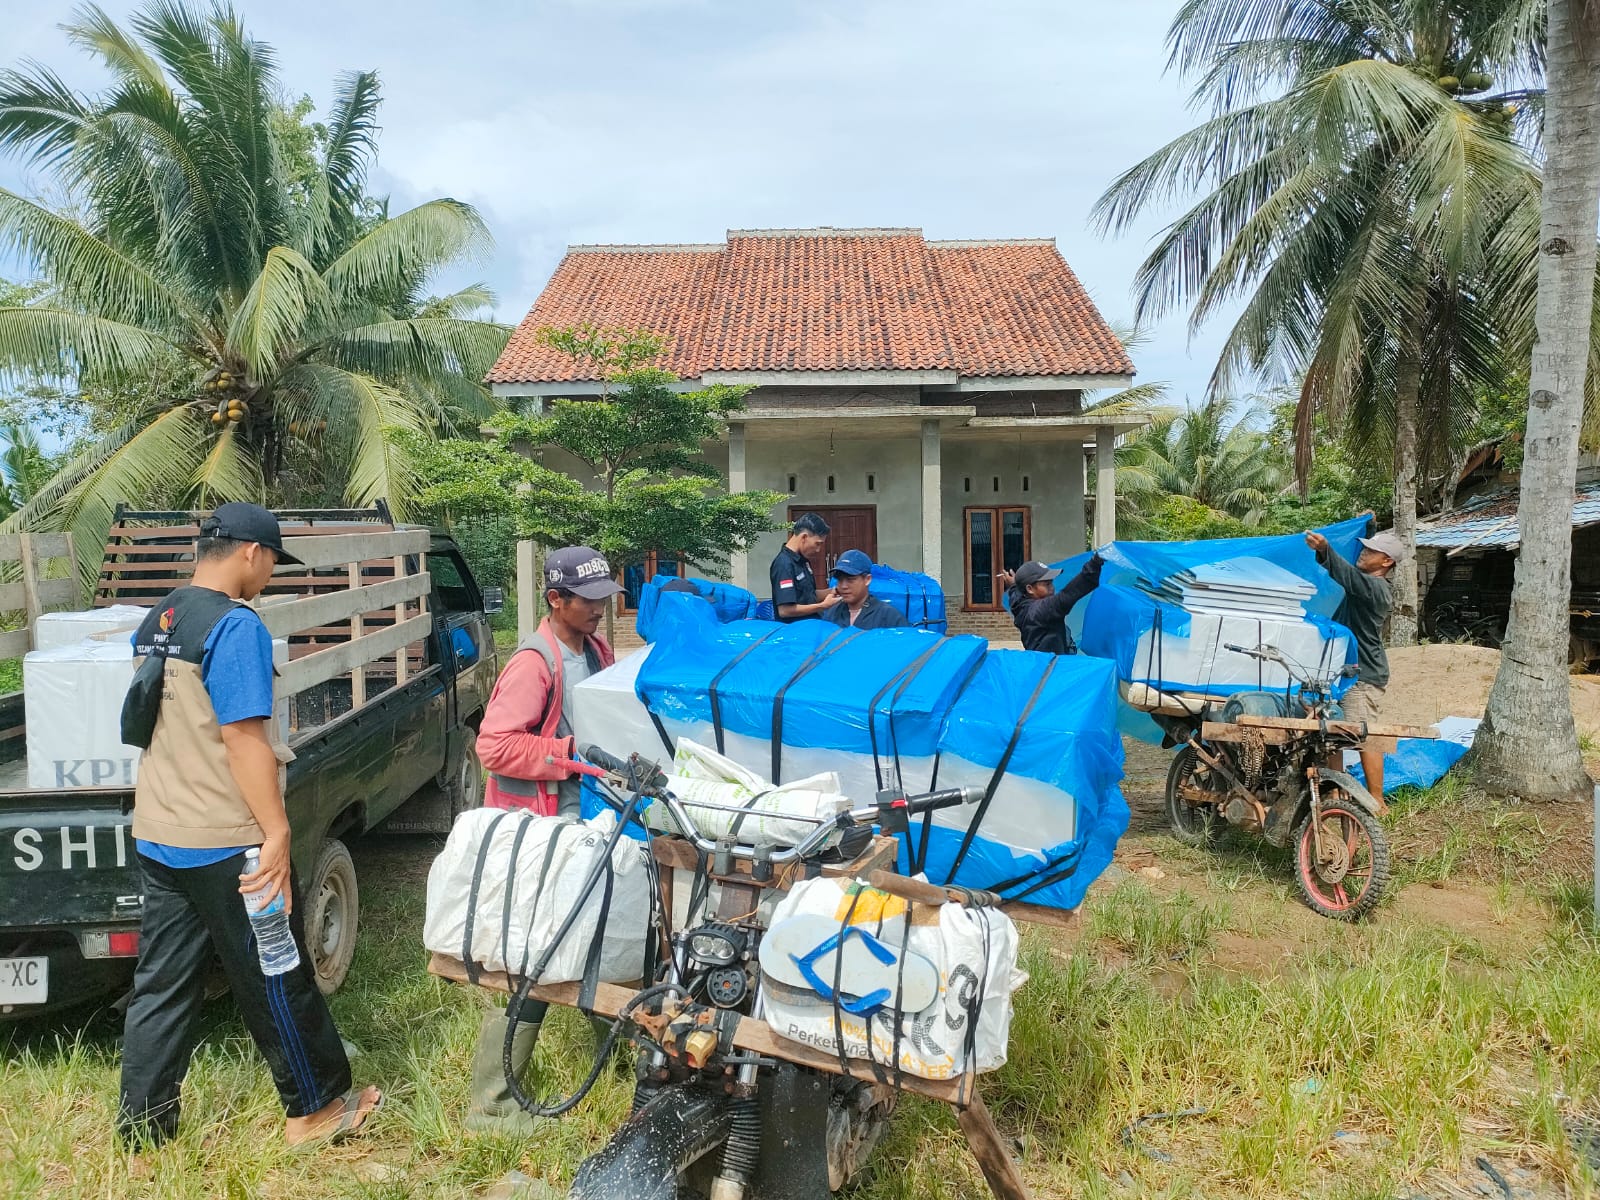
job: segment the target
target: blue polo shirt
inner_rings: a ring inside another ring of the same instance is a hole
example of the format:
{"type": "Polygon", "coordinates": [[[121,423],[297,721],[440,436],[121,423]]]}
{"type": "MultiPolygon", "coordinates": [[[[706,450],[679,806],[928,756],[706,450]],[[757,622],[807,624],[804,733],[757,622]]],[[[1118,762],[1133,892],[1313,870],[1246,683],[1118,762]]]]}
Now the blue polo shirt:
{"type": "MultiPolygon", "coordinates": [[[[273,712],[273,669],[271,637],[256,612],[241,606],[228,612],[216,623],[206,639],[201,665],[202,678],[220,726],[255,718],[271,719],[273,712]]],[[[203,849],[178,847],[136,839],[137,852],[172,869],[209,866],[243,852],[248,846],[203,849]]]]}

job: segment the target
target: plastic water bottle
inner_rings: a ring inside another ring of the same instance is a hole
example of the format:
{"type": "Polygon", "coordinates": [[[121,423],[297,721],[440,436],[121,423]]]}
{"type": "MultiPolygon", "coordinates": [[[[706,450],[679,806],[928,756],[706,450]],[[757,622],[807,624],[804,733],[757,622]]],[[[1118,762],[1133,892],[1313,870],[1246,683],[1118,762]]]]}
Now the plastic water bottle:
{"type": "MultiPolygon", "coordinates": [[[[291,932],[284,897],[281,891],[268,902],[262,900],[266,889],[265,884],[260,891],[245,894],[243,898],[255,937],[260,964],[265,975],[274,976],[286,973],[299,965],[300,956],[291,932]]],[[[246,851],[246,875],[258,871],[260,862],[259,849],[252,847],[246,851]]]]}

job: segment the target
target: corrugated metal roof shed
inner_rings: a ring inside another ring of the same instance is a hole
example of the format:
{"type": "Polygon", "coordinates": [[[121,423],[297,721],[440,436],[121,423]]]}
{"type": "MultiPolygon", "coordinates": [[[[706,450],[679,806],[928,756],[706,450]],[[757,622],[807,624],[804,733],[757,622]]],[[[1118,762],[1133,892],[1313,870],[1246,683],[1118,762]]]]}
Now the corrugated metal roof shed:
{"type": "MultiPolygon", "coordinates": [[[[1516,490],[1507,489],[1476,498],[1453,512],[1419,523],[1416,540],[1418,545],[1452,549],[1469,547],[1510,548],[1520,543],[1517,513],[1519,494],[1516,490]]],[[[1574,528],[1600,524],[1600,483],[1589,483],[1575,488],[1572,522],[1574,528]]]]}

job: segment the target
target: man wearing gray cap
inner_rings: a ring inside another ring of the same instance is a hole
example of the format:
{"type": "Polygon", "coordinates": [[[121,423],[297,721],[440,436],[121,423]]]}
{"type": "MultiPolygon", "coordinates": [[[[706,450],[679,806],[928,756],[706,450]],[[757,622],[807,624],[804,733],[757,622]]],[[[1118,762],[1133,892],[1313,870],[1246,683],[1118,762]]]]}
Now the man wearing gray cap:
{"type": "MultiPolygon", "coordinates": [[[[1333,619],[1350,630],[1356,641],[1359,669],[1358,680],[1342,699],[1343,712],[1348,720],[1370,723],[1378,718],[1390,671],[1383,640],[1383,626],[1394,604],[1393,587],[1388,578],[1396,563],[1405,556],[1404,543],[1391,529],[1360,540],[1361,550],[1354,565],[1334,551],[1321,533],[1307,532],[1306,543],[1344,591],[1344,597],[1333,619]]],[[[1379,804],[1380,816],[1388,810],[1383,798],[1383,751],[1362,746],[1360,757],[1368,791],[1379,804]]]]}
{"type": "MultiPolygon", "coordinates": [[[[489,772],[485,806],[529,810],[541,816],[581,816],[581,779],[551,760],[573,760],[572,700],[576,685],[614,662],[612,649],[597,631],[612,597],[623,591],[612,578],[608,561],[596,550],[583,546],[553,550],[546,558],[542,585],[549,612],[532,637],[507,661],[488,702],[476,742],[479,758],[489,772]]],[[[485,1014],[471,1068],[471,1101],[465,1124],[469,1130],[528,1137],[537,1125],[516,1100],[506,1080],[503,1055],[507,1029],[506,1011],[495,1007],[485,1014]]],[[[529,1070],[547,1005],[526,1003],[511,1046],[511,1060],[520,1080],[529,1070]]]]}

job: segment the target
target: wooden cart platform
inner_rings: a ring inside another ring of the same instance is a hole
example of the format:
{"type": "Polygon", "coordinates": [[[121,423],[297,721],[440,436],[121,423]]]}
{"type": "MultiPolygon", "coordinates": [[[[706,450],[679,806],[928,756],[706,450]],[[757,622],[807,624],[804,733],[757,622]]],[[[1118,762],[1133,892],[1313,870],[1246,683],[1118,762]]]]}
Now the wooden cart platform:
{"type": "Polygon", "coordinates": [[[1399,738],[1437,740],[1439,732],[1431,727],[1380,723],[1367,723],[1345,720],[1323,720],[1308,718],[1242,715],[1231,722],[1204,721],[1201,728],[1201,739],[1210,742],[1234,742],[1251,740],[1267,744],[1288,744],[1304,733],[1324,730],[1361,742],[1366,746],[1383,750],[1386,754],[1394,752],[1399,738]]]}
{"type": "MultiPolygon", "coordinates": [[[[946,1080],[931,1080],[900,1072],[893,1083],[898,1089],[950,1105],[956,1112],[958,1123],[993,1195],[1000,1200],[1030,1200],[1021,1174],[980,1095],[973,1074],[946,1080]]],[[[916,903],[941,904],[953,898],[952,890],[892,874],[899,849],[894,838],[878,835],[860,857],[849,863],[823,865],[823,876],[864,879],[871,886],[897,894],[916,903]]],[[[736,1048],[833,1075],[845,1074],[838,1056],[779,1036],[763,1021],[749,1017],[740,1017],[731,1037],[736,1048]]],[[[665,867],[693,870],[700,862],[692,846],[678,838],[656,837],[650,842],[655,859],[665,867]]],[[[615,1018],[639,990],[635,987],[603,983],[596,986],[592,1012],[615,1018]]],[[[999,904],[999,908],[1014,918],[1059,926],[1074,922],[1078,914],[1024,903],[999,904]]],[[[572,982],[531,986],[528,994],[535,999],[572,1008],[578,1004],[580,984],[572,982]]],[[[465,962],[436,952],[427,964],[430,974],[458,983],[473,983],[465,962]]],[[[772,881],[759,885],[751,878],[749,863],[735,860],[732,873],[712,877],[729,883],[787,889],[794,882],[779,868],[772,881]]],[[[517,991],[522,981],[506,973],[476,971],[477,986],[509,994],[517,991]]],[[[672,912],[671,871],[662,872],[663,901],[667,912],[672,912]]]]}

